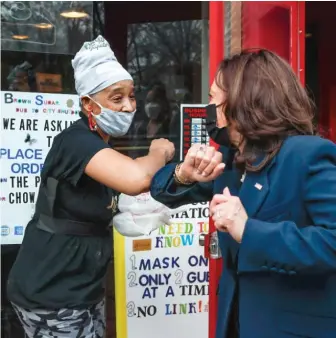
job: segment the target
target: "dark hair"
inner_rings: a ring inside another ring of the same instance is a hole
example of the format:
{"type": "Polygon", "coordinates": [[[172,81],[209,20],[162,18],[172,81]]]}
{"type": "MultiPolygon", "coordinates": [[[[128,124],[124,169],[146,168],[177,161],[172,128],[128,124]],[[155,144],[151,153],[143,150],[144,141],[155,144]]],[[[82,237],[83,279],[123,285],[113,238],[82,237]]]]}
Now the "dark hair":
{"type": "MultiPolygon", "coordinates": [[[[171,114],[170,103],[168,98],[166,89],[165,85],[161,82],[154,82],[148,93],[146,98],[146,102],[155,102],[160,104],[161,108],[160,113],[158,117],[158,121],[162,122],[160,123],[165,123],[166,126],[170,126],[169,125],[171,118],[171,114]]],[[[166,132],[169,133],[169,131],[166,132]]]]}
{"type": "Polygon", "coordinates": [[[219,88],[225,91],[227,96],[223,109],[229,126],[232,122],[243,137],[245,145],[242,153],[237,152],[236,159],[237,164],[244,165],[247,170],[258,171],[265,167],[278,152],[284,140],[290,135],[311,135],[315,133],[313,121],[313,105],[305,90],[301,85],[297,77],[288,63],[273,52],[264,49],[256,51],[244,51],[240,53],[222,61],[219,66],[215,81],[219,88]],[[260,156],[264,156],[264,160],[255,167],[252,163],[260,156]]]}
{"type": "Polygon", "coordinates": [[[162,97],[166,98],[167,94],[166,92],[166,88],[164,84],[162,82],[156,81],[157,82],[153,82],[151,86],[149,88],[149,92],[153,93],[154,96],[162,97]]]}

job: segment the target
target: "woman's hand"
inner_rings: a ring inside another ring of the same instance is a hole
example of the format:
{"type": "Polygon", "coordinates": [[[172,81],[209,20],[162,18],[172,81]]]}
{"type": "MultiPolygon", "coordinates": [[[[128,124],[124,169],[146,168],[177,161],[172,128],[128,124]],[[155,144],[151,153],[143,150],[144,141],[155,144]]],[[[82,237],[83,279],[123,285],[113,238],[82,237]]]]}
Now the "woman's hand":
{"type": "Polygon", "coordinates": [[[153,153],[160,152],[165,154],[166,162],[167,163],[173,159],[175,152],[175,147],[173,143],[166,139],[162,138],[158,139],[156,139],[152,141],[149,149],[149,153],[153,153]]]}
{"type": "Polygon", "coordinates": [[[222,161],[222,155],[220,152],[216,151],[214,147],[204,146],[206,145],[194,144],[189,150],[186,156],[184,161],[181,165],[178,174],[177,172],[178,177],[183,181],[192,182],[208,182],[213,180],[219,176],[223,172],[225,165],[222,161]]]}
{"type": "Polygon", "coordinates": [[[223,195],[215,195],[212,200],[210,204],[210,214],[214,221],[215,226],[219,231],[228,232],[233,238],[233,239],[239,243],[241,243],[246,224],[248,217],[244,207],[241,202],[239,198],[235,196],[231,196],[229,189],[225,187],[223,195]]]}

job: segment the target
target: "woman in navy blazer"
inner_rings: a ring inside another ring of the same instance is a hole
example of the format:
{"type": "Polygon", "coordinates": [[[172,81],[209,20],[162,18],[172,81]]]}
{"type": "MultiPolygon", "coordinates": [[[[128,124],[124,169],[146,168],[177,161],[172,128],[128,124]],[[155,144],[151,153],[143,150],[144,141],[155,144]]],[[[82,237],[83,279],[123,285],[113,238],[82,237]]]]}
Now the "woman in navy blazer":
{"type": "Polygon", "coordinates": [[[265,50],[244,52],[222,62],[211,89],[210,102],[217,105],[217,126],[226,128],[211,130],[222,145],[217,152],[214,148],[197,145],[191,147],[183,163],[167,165],[155,175],[150,192],[155,199],[173,208],[192,202],[210,201],[210,212],[217,228],[224,265],[219,287],[217,331],[216,338],[291,338],[295,337],[336,338],[336,144],[314,135],[312,106],[306,93],[288,64],[275,54],[265,50]]]}

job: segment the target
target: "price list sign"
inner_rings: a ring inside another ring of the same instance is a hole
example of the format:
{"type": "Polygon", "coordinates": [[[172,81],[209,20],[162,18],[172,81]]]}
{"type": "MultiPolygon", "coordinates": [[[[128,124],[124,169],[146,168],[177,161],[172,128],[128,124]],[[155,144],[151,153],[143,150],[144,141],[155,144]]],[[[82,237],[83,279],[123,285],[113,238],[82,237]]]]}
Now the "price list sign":
{"type": "Polygon", "coordinates": [[[206,104],[181,104],[181,150],[180,152],[181,156],[180,160],[182,161],[187,153],[190,147],[194,144],[201,144],[208,145],[210,139],[207,133],[206,126],[206,104]]]}

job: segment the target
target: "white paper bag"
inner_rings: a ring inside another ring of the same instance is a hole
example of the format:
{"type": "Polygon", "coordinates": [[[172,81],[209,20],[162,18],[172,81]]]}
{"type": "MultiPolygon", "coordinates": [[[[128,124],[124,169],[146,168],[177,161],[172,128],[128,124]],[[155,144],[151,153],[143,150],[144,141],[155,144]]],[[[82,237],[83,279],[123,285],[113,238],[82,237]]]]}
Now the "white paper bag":
{"type": "Polygon", "coordinates": [[[186,210],[189,207],[183,206],[176,209],[171,209],[153,199],[149,192],[148,193],[144,193],[137,196],[132,196],[121,194],[119,197],[118,207],[120,211],[113,219],[113,225],[120,234],[127,237],[136,237],[146,235],[150,235],[152,231],[157,229],[163,225],[169,225],[171,221],[171,216],[179,212],[186,210]]]}

